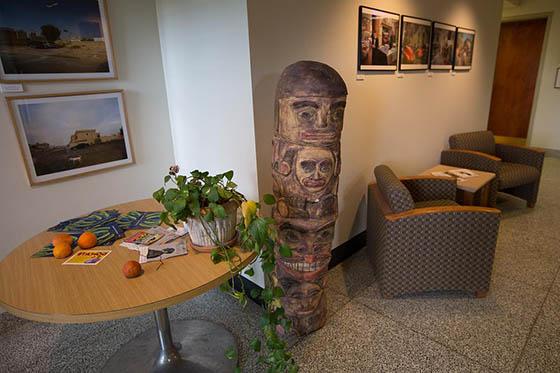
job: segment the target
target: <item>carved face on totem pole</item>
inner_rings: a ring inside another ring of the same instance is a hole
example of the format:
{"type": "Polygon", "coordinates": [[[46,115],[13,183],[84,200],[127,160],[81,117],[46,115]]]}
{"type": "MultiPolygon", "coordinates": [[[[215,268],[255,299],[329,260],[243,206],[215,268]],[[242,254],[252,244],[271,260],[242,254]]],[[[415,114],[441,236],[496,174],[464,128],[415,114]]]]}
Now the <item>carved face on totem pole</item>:
{"type": "Polygon", "coordinates": [[[335,70],[324,64],[311,61],[301,61],[286,67],[278,83],[276,101],[276,130],[273,141],[273,190],[278,202],[272,213],[278,223],[280,241],[292,248],[293,256],[287,259],[277,255],[276,275],[286,295],[282,301],[287,314],[292,319],[295,331],[300,335],[309,333],[323,326],[326,318],[326,302],[324,291],[337,212],[338,177],[340,172],[340,142],[347,92],[345,83],[335,70]]]}

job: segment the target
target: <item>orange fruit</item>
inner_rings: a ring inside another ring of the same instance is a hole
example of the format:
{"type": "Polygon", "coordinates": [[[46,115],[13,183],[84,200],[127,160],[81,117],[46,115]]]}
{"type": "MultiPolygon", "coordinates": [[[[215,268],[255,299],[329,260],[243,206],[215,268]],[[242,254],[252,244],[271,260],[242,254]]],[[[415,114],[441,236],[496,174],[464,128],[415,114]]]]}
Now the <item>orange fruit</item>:
{"type": "Polygon", "coordinates": [[[83,233],[82,233],[78,239],[77,243],[80,248],[85,249],[89,249],[95,247],[97,243],[97,239],[94,233],[87,231],[83,233]]]}
{"type": "Polygon", "coordinates": [[[66,258],[72,254],[72,247],[67,243],[62,242],[54,246],[53,250],[53,254],[55,258],[60,259],[66,258]]]}
{"type": "Polygon", "coordinates": [[[58,234],[54,236],[52,240],[52,244],[55,246],[59,245],[57,244],[65,243],[72,246],[73,240],[72,236],[68,234],[62,233],[63,234],[58,234]]]}
{"type": "Polygon", "coordinates": [[[130,278],[138,277],[142,272],[142,268],[140,264],[136,261],[127,261],[124,265],[122,269],[123,273],[125,277],[130,278]]]}

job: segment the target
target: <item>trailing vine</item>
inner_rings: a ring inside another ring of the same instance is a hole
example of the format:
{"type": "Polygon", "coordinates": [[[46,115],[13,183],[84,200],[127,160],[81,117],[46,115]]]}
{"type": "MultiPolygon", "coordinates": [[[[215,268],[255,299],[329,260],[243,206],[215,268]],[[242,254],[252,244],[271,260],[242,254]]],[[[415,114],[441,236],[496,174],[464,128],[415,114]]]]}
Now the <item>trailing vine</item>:
{"type": "MultiPolygon", "coordinates": [[[[190,176],[180,175],[178,166],[172,166],[164,179],[164,186],[153,193],[153,197],[167,209],[161,215],[161,221],[172,227],[179,222],[191,218],[200,219],[204,228],[217,247],[211,254],[211,260],[216,264],[224,262],[229,266],[232,279],[221,284],[220,289],[234,297],[244,308],[247,303],[247,295],[242,281],[235,278],[242,273],[254,277],[253,265],[259,260],[265,277],[265,289],[252,289],[250,296],[261,301],[264,311],[260,321],[262,332],[262,338],[255,338],[250,343],[252,350],[259,354],[258,361],[266,366],[269,373],[298,372],[298,366],[288,350],[287,344],[279,334],[279,329],[286,333],[291,329],[291,322],[286,315],[280,301],[284,294],[274,275],[276,252],[285,257],[290,257],[292,253],[291,249],[278,241],[278,234],[274,218],[260,216],[260,203],[248,200],[236,190],[237,185],[232,181],[233,170],[210,177],[209,172],[192,171],[190,176]],[[241,250],[255,252],[255,257],[247,269],[241,266],[241,260],[235,248],[220,242],[211,222],[216,218],[226,218],[226,212],[222,205],[230,201],[234,201],[240,204],[243,217],[237,226],[238,238],[238,246],[241,250]],[[169,182],[173,186],[165,188],[169,182]]],[[[268,194],[263,197],[263,202],[268,205],[276,204],[274,196],[268,194]]],[[[232,347],[225,355],[231,359],[235,359],[235,351],[232,347]]]]}

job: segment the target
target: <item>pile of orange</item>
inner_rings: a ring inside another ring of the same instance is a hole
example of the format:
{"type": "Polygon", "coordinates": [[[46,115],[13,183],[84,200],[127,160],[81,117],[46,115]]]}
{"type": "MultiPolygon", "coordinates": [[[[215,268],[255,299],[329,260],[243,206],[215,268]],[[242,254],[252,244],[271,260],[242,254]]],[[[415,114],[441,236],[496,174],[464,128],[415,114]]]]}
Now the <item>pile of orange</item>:
{"type": "MultiPolygon", "coordinates": [[[[73,239],[71,235],[62,233],[64,234],[58,234],[52,238],[53,250],[53,256],[58,259],[65,258],[69,256],[73,253],[72,249],[73,239]]],[[[77,241],[77,245],[82,249],[89,249],[95,247],[97,244],[97,238],[95,234],[91,232],[87,231],[80,235],[77,241]]]]}

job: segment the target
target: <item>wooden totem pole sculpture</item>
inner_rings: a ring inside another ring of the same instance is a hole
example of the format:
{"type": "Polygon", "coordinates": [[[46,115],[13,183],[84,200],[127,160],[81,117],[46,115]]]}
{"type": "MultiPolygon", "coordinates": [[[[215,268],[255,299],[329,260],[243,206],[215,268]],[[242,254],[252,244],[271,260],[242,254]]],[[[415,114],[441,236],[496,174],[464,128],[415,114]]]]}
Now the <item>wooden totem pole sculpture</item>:
{"type": "Polygon", "coordinates": [[[278,201],[272,213],[278,224],[280,240],[292,248],[293,257],[285,258],[277,255],[276,275],[285,294],[282,300],[286,313],[292,321],[296,334],[305,335],[324,326],[327,312],[324,292],[337,212],[337,194],[340,169],[340,139],[346,102],[347,88],[341,76],[330,66],[315,61],[300,61],[287,67],[281,75],[276,94],[276,126],[273,141],[273,191],[278,201]]]}

